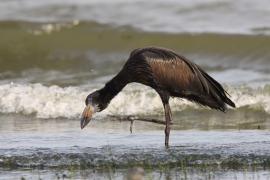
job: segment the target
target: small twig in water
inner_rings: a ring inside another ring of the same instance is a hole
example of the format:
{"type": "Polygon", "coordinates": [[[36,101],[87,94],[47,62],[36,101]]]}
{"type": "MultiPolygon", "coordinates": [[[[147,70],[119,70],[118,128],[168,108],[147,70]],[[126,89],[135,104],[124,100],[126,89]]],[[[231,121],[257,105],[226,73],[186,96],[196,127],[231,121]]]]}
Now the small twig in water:
{"type": "MultiPolygon", "coordinates": [[[[119,116],[111,115],[110,117],[114,118],[120,121],[130,121],[132,122],[131,125],[132,127],[133,123],[133,122],[131,121],[136,121],[137,119],[137,121],[152,122],[152,123],[161,124],[165,125],[165,121],[155,119],[151,118],[141,118],[133,116],[119,116]]],[[[171,124],[173,124],[172,122],[171,124]]]]}

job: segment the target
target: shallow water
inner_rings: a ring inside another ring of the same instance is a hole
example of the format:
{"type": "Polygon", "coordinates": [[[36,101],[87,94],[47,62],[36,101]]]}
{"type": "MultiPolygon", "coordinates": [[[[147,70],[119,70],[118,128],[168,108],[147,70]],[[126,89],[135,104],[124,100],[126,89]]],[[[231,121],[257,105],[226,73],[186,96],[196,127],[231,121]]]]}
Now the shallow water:
{"type": "Polygon", "coordinates": [[[186,179],[198,178],[217,179],[230,179],[233,177],[239,179],[244,179],[249,178],[253,179],[264,178],[269,178],[270,158],[270,132],[267,130],[210,130],[206,131],[200,130],[184,130],[180,131],[174,126],[170,139],[171,145],[169,149],[164,148],[164,140],[163,125],[154,125],[151,123],[135,121],[132,135],[129,131],[130,123],[112,119],[92,121],[89,127],[83,131],[79,129],[79,122],[74,120],[62,119],[49,120],[44,121],[34,117],[14,116],[3,116],[10,121],[1,120],[0,143],[0,161],[1,171],[0,175],[1,179],[11,178],[10,179],[23,177],[27,178],[31,178],[53,179],[58,177],[62,177],[80,179],[86,179],[93,177],[96,179],[110,178],[115,179],[122,179],[127,177],[131,174],[137,173],[148,179],[180,179],[180,177],[186,179]]]}
{"type": "MultiPolygon", "coordinates": [[[[162,180],[173,179],[177,180],[188,179],[222,179],[226,180],[237,179],[257,179],[255,180],[264,179],[270,179],[269,171],[257,169],[253,170],[242,170],[244,171],[230,170],[203,169],[197,168],[189,168],[183,169],[171,168],[173,169],[159,170],[160,169],[155,170],[143,169],[144,174],[139,171],[137,177],[141,177],[147,179],[158,179],[162,180]]],[[[113,179],[120,180],[127,179],[137,173],[133,173],[134,169],[118,169],[113,171],[107,170],[108,171],[96,170],[82,170],[74,171],[52,170],[35,170],[24,169],[18,170],[12,172],[8,171],[2,171],[0,179],[4,180],[9,178],[16,179],[23,177],[26,179],[62,179],[88,179],[90,178],[94,180],[113,179]]],[[[140,166],[138,169],[141,170],[140,166]]]]}
{"type": "Polygon", "coordinates": [[[210,0],[180,1],[128,1],[124,0],[110,1],[80,0],[76,1],[50,0],[45,1],[23,0],[0,0],[0,179],[18,179],[22,177],[29,179],[55,179],[59,178],[82,179],[120,179],[127,178],[134,173],[147,179],[269,179],[270,157],[269,153],[270,145],[270,37],[269,0],[255,1],[247,0],[231,1],[227,0],[217,1],[210,0]],[[152,89],[138,84],[130,84],[114,99],[105,111],[96,114],[86,129],[80,130],[79,121],[85,98],[91,92],[100,88],[119,71],[133,49],[148,46],[160,46],[172,49],[198,64],[225,87],[237,107],[224,114],[181,99],[170,99],[173,115],[173,128],[171,136],[171,148],[164,149],[164,126],[135,120],[132,134],[130,134],[130,121],[118,120],[130,115],[142,118],[154,118],[163,120],[163,108],[159,97],[152,89]]]}

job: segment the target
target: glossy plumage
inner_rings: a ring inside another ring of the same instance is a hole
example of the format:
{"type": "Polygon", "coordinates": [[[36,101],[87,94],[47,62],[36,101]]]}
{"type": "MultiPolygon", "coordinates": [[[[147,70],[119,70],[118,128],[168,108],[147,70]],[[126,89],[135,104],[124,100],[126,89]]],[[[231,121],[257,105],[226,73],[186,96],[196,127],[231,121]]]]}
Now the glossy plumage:
{"type": "Polygon", "coordinates": [[[101,89],[90,94],[86,99],[86,105],[90,104],[96,107],[97,111],[101,111],[107,107],[113,97],[117,95],[128,83],[137,82],[152,87],[160,95],[164,108],[166,124],[165,133],[165,145],[168,146],[170,127],[172,116],[169,104],[169,98],[172,97],[184,98],[202,105],[225,112],[227,108],[226,104],[235,107],[235,104],[226,96],[228,95],[221,85],[198,66],[194,63],[172,51],[167,49],[154,47],[150,47],[146,48],[134,49],[130,54],[130,56],[121,71],[101,89]]]}
{"type": "Polygon", "coordinates": [[[150,86],[158,91],[164,91],[170,95],[168,96],[184,98],[193,101],[205,106],[209,106],[210,108],[217,109],[222,111],[226,111],[226,104],[235,107],[234,103],[227,97],[226,92],[220,84],[205,72],[197,65],[193,63],[184,57],[179,55],[172,51],[167,49],[150,47],[151,48],[147,48],[137,49],[132,51],[130,56],[124,67],[126,73],[128,73],[130,77],[129,82],[138,82],[150,86]]]}

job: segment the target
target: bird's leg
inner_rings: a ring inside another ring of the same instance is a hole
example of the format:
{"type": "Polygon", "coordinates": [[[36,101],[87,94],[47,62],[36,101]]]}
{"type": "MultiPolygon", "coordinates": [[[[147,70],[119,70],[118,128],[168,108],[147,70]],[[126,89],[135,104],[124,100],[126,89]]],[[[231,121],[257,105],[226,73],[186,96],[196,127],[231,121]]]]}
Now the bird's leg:
{"type": "Polygon", "coordinates": [[[130,116],[127,116],[127,120],[131,121],[130,122],[130,132],[132,135],[133,129],[134,117],[130,116]]]}
{"type": "Polygon", "coordinates": [[[165,119],[166,123],[165,126],[166,124],[165,131],[165,145],[168,149],[169,145],[169,138],[170,132],[171,126],[170,128],[171,120],[171,112],[169,104],[169,102],[165,102],[167,103],[164,103],[165,119]]]}
{"type": "Polygon", "coordinates": [[[130,127],[130,134],[132,134],[133,130],[133,126],[134,120],[133,119],[129,122],[131,122],[130,127]]]}
{"type": "Polygon", "coordinates": [[[171,117],[171,112],[169,104],[169,99],[170,97],[168,93],[164,91],[159,91],[161,90],[157,91],[160,96],[161,99],[164,107],[165,117],[165,126],[166,124],[165,131],[165,145],[167,149],[169,146],[169,137],[170,133],[171,117]]]}

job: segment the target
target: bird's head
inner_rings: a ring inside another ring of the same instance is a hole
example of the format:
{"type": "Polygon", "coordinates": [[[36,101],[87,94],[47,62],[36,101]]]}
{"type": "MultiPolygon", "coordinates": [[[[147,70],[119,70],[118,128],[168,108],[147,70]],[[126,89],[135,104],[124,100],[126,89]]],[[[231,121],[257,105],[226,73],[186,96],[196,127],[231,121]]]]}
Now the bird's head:
{"type": "Polygon", "coordinates": [[[86,106],[82,114],[81,121],[81,129],[83,129],[90,121],[94,113],[99,112],[103,110],[107,107],[107,104],[104,104],[103,101],[101,94],[99,91],[96,91],[88,95],[85,101],[86,106]]]}

